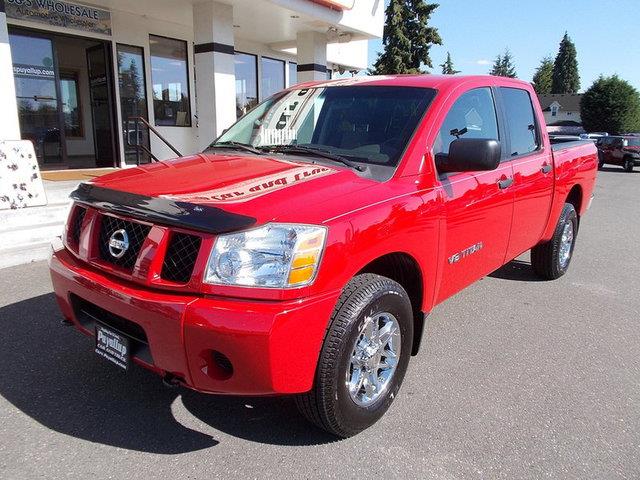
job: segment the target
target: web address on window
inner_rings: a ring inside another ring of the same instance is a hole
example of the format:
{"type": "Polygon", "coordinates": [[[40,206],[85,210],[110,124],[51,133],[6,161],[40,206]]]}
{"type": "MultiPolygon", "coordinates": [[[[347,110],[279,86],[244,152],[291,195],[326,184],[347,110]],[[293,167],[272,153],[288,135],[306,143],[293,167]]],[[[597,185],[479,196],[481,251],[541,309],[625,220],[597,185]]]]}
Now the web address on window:
{"type": "Polygon", "coordinates": [[[43,77],[54,77],[54,70],[52,69],[33,66],[15,65],[14,64],[13,69],[14,76],[20,76],[43,77]]]}

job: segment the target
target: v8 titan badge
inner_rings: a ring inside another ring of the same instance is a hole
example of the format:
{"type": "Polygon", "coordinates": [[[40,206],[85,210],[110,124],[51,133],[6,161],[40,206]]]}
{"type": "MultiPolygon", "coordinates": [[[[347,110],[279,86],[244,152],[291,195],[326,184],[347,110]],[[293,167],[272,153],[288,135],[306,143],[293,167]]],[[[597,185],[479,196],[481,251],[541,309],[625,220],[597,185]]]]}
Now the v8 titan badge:
{"type": "Polygon", "coordinates": [[[128,338],[104,327],[96,324],[95,333],[96,346],[95,351],[97,354],[121,368],[127,370],[130,362],[130,347],[128,338]]]}

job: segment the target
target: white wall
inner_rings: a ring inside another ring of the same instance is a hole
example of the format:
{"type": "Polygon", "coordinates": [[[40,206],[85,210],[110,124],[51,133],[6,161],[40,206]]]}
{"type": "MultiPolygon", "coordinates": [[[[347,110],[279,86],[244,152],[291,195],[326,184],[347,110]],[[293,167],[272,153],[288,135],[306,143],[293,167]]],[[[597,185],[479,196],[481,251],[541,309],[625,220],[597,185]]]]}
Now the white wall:
{"type": "Polygon", "coordinates": [[[274,4],[286,8],[286,9],[308,15],[320,21],[350,30],[354,30],[369,38],[382,37],[384,24],[384,0],[355,0],[354,7],[350,10],[339,11],[307,0],[268,0],[274,4]]]}

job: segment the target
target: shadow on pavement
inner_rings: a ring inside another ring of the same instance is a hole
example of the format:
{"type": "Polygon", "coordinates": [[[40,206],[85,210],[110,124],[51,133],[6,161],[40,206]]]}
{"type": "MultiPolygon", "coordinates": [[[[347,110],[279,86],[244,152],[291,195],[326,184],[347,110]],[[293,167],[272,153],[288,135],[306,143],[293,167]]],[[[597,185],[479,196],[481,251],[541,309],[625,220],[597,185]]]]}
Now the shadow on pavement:
{"type": "Polygon", "coordinates": [[[635,168],[633,172],[626,172],[623,167],[611,166],[606,166],[599,168],[599,171],[605,172],[624,173],[628,174],[631,173],[640,173],[640,170],[636,169],[635,168]]]}
{"type": "Polygon", "coordinates": [[[536,282],[545,281],[534,273],[530,263],[520,260],[512,260],[512,261],[490,274],[489,277],[500,279],[517,281],[536,282]]]}
{"type": "Polygon", "coordinates": [[[138,451],[163,454],[185,453],[216,446],[219,442],[211,436],[186,427],[177,421],[172,412],[172,405],[177,399],[199,420],[224,433],[257,442],[287,445],[308,445],[332,442],[334,438],[309,424],[300,416],[291,398],[250,398],[211,396],[183,389],[169,389],[163,386],[159,376],[135,366],[126,374],[102,360],[93,353],[93,340],[71,328],[63,326],[53,294],[46,294],[0,308],[3,336],[0,352],[0,394],[25,414],[52,430],[81,439],[138,451]]]}

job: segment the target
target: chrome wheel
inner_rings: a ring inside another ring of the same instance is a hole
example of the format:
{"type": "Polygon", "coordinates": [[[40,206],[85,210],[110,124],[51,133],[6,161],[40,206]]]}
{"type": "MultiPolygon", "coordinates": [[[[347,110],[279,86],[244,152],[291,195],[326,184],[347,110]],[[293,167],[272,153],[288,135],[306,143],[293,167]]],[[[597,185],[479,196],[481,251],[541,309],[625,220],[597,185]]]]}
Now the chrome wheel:
{"type": "Polygon", "coordinates": [[[560,266],[564,269],[568,265],[571,255],[572,248],[574,237],[574,227],[572,221],[568,221],[565,225],[562,233],[559,251],[559,260],[560,266]]]}
{"type": "Polygon", "coordinates": [[[359,330],[352,352],[349,365],[346,372],[346,385],[351,398],[357,405],[365,407],[374,403],[386,390],[390,384],[397,367],[401,351],[401,335],[399,323],[395,316],[387,312],[383,312],[366,317],[359,330]]]}

